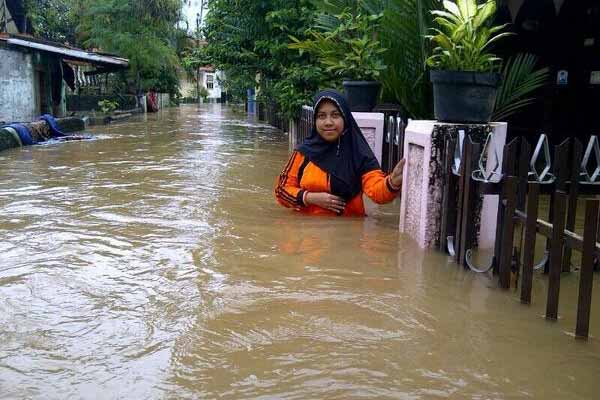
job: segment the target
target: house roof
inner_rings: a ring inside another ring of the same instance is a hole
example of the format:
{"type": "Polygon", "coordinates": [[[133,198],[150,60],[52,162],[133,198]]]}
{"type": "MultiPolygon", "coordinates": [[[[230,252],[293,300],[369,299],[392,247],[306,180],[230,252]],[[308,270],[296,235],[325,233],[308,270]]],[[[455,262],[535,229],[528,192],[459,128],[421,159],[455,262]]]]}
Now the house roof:
{"type": "Polygon", "coordinates": [[[61,56],[65,60],[81,61],[90,64],[103,66],[104,68],[116,69],[126,68],[130,65],[128,59],[102,53],[88,51],[54,42],[44,40],[25,35],[5,34],[0,34],[0,43],[4,42],[9,45],[21,48],[31,49],[61,56]]]}

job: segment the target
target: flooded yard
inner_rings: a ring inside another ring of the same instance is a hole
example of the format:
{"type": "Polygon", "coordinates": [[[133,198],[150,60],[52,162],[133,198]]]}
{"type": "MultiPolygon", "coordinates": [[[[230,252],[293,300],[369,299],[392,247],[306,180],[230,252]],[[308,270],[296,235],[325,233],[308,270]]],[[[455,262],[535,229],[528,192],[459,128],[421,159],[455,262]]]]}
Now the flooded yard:
{"type": "Polygon", "coordinates": [[[89,129],[97,140],[8,150],[0,153],[0,399],[185,399],[208,398],[237,399],[438,399],[594,399],[600,390],[600,274],[596,274],[589,342],[574,340],[578,274],[563,275],[558,322],[545,321],[546,278],[536,271],[531,306],[520,305],[517,292],[498,290],[496,280],[461,269],[442,253],[420,251],[412,241],[397,232],[399,202],[377,208],[367,219],[305,217],[275,204],[273,183],[288,158],[287,137],[276,129],[250,120],[243,114],[219,104],[174,108],[116,125],[89,129]]]}

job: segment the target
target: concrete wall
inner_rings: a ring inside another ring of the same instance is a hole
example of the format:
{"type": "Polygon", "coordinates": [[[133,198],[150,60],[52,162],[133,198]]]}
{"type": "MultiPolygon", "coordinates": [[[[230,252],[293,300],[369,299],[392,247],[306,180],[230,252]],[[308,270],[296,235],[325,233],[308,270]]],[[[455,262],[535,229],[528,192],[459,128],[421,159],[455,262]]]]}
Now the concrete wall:
{"type": "Polygon", "coordinates": [[[5,48],[0,48],[0,91],[0,121],[8,122],[29,121],[33,120],[36,115],[36,107],[34,81],[34,73],[31,55],[23,52],[10,50],[5,48]]]}
{"type": "Polygon", "coordinates": [[[123,95],[119,97],[111,95],[98,96],[96,95],[66,95],[67,111],[84,111],[99,110],[98,102],[106,99],[118,102],[119,104],[119,109],[123,110],[127,110],[136,108],[137,103],[135,95],[123,95]]]}
{"type": "Polygon", "coordinates": [[[157,93],[157,99],[159,110],[170,107],[170,95],[167,93],[157,93]]]}

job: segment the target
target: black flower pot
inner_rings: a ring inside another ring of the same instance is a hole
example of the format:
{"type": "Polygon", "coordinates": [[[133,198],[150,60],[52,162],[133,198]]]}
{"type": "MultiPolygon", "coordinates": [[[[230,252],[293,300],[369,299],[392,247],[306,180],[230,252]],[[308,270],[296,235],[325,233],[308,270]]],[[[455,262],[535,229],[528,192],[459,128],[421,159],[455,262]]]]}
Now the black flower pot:
{"type": "Polygon", "coordinates": [[[381,83],[376,81],[343,81],[344,91],[350,107],[351,111],[356,112],[370,112],[376,105],[381,87],[381,83]]]}
{"type": "Polygon", "coordinates": [[[430,79],[433,85],[434,107],[435,118],[439,121],[445,122],[468,123],[486,123],[490,121],[496,98],[497,89],[500,83],[501,77],[500,73],[490,73],[455,71],[430,71],[430,79]]]}

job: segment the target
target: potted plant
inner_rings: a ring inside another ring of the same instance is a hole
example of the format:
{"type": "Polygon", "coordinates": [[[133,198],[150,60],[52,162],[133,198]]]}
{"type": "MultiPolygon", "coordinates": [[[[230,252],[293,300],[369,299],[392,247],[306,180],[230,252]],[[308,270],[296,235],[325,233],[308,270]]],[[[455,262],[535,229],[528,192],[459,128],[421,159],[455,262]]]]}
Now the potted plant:
{"type": "Polygon", "coordinates": [[[377,38],[376,33],[383,15],[352,14],[348,8],[341,13],[332,17],[336,19],[335,29],[322,32],[312,29],[307,32],[309,39],[302,41],[290,35],[292,42],[288,47],[313,54],[324,68],[326,72],[342,79],[345,93],[352,111],[371,111],[376,104],[382,84],[377,81],[380,74],[386,67],[383,63],[382,55],[386,50],[377,38]]]}
{"type": "Polygon", "coordinates": [[[433,50],[433,54],[427,60],[427,64],[434,69],[430,73],[434,94],[434,113],[437,120],[449,122],[489,123],[494,107],[497,89],[500,84],[501,78],[499,71],[501,67],[501,59],[488,51],[494,42],[512,33],[501,32],[507,25],[488,26],[496,10],[495,0],[489,0],[479,6],[476,0],[459,0],[455,2],[444,0],[443,4],[444,10],[431,11],[439,28],[432,28],[433,34],[427,36],[436,46],[433,50]]]}

